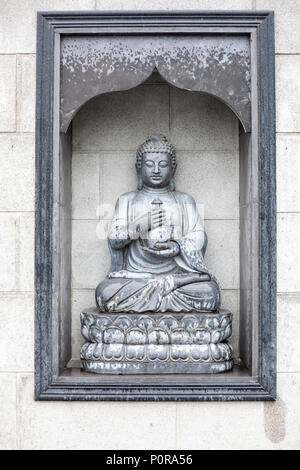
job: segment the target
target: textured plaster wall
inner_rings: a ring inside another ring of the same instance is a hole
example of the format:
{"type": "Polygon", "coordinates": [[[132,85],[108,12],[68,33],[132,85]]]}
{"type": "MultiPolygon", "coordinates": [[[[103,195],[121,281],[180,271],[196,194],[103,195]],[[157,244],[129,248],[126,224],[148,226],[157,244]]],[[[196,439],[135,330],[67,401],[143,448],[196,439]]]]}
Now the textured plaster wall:
{"type": "Polygon", "coordinates": [[[298,26],[300,19],[300,4],[295,0],[205,0],[183,1],[171,0],[117,0],[113,1],[77,0],[0,0],[0,201],[0,258],[1,262],[0,279],[0,448],[38,449],[47,448],[145,448],[169,449],[208,448],[300,448],[300,354],[299,350],[300,318],[300,171],[299,162],[300,140],[300,35],[298,26]],[[129,403],[33,402],[33,239],[34,175],[35,26],[37,10],[85,10],[96,9],[274,9],[276,14],[277,159],[278,179],[278,402],[272,403],[129,403]]]}

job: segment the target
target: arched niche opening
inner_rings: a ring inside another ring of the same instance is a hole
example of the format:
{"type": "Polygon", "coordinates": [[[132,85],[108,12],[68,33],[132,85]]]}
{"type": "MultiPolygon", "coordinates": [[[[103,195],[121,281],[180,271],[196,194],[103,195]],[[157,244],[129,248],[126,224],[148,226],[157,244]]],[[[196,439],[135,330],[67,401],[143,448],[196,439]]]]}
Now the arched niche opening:
{"type": "Polygon", "coordinates": [[[106,239],[115,203],[120,194],[136,189],[135,155],[137,147],[149,134],[164,133],[176,145],[178,166],[176,176],[176,189],[191,194],[197,203],[209,240],[206,256],[206,262],[220,284],[222,295],[222,307],[233,311],[233,333],[230,341],[234,349],[235,369],[228,374],[252,375],[252,337],[254,329],[252,314],[252,272],[251,261],[255,248],[252,244],[254,231],[253,220],[249,218],[251,170],[249,147],[251,134],[245,132],[238,118],[224,102],[210,94],[180,89],[166,82],[155,70],[150,77],[138,86],[127,90],[103,94],[89,100],[75,115],[66,134],[62,133],[62,140],[69,140],[69,157],[64,156],[69,182],[70,197],[67,215],[70,236],[67,241],[65,252],[69,259],[71,283],[68,287],[69,304],[72,320],[66,327],[68,331],[68,351],[63,365],[79,373],[79,357],[82,338],[80,331],[80,312],[88,306],[94,305],[94,293],[96,285],[106,276],[111,261],[106,239]]]}

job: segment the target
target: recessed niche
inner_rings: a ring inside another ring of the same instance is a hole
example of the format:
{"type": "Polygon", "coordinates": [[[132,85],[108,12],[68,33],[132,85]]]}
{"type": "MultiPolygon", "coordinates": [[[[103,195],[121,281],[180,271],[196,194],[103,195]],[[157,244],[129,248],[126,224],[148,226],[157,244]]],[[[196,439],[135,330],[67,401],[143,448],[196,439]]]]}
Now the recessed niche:
{"type": "Polygon", "coordinates": [[[37,91],[36,258],[36,399],[155,400],[272,400],[275,395],[275,292],[275,225],[274,71],[273,14],[268,12],[210,13],[93,13],[39,13],[38,31],[37,91]],[[176,185],[178,190],[190,193],[197,202],[209,239],[206,262],[218,279],[222,292],[222,306],[231,310],[234,316],[233,343],[235,363],[233,371],[216,375],[162,374],[144,376],[92,375],[79,370],[78,357],[81,340],[79,316],[81,309],[94,304],[94,289],[107,272],[109,261],[106,235],[114,205],[119,194],[136,189],[135,156],[137,146],[149,135],[157,132],[165,134],[176,146],[178,162],[176,185]]]}
{"type": "Polygon", "coordinates": [[[115,204],[120,194],[135,190],[137,186],[135,164],[137,147],[148,135],[162,133],[176,146],[177,160],[176,189],[190,194],[195,200],[209,239],[205,260],[209,268],[215,275],[221,287],[222,307],[233,312],[233,334],[230,339],[234,352],[234,358],[239,364],[239,318],[240,314],[239,295],[240,288],[239,177],[239,120],[230,108],[212,95],[182,90],[170,85],[155,72],[144,83],[130,90],[111,93],[94,98],[84,105],[72,121],[72,359],[69,365],[79,367],[80,349],[83,341],[80,329],[80,314],[84,308],[95,304],[95,286],[108,274],[110,259],[107,236],[115,204]]]}

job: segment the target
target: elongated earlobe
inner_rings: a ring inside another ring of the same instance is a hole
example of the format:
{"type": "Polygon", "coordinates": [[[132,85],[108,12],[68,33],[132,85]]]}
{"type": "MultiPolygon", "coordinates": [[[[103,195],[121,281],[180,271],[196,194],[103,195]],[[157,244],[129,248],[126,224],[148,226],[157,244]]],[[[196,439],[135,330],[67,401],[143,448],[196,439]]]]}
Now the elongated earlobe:
{"type": "Polygon", "coordinates": [[[143,183],[140,171],[138,174],[138,184],[137,188],[138,190],[142,190],[143,188],[143,183]]]}
{"type": "Polygon", "coordinates": [[[170,191],[175,191],[175,182],[173,177],[170,182],[169,187],[170,191]]]}

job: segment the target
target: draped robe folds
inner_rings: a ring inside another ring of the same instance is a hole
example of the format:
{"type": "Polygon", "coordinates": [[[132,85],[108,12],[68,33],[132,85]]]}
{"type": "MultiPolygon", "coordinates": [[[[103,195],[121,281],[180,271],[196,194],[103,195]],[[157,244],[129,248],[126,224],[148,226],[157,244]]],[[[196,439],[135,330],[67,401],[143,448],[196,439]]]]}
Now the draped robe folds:
{"type": "Polygon", "coordinates": [[[142,190],[123,194],[117,202],[109,234],[108,241],[111,254],[111,267],[107,278],[99,284],[96,290],[96,302],[100,311],[113,312],[167,312],[214,311],[218,309],[220,304],[220,291],[216,281],[209,273],[204,261],[207,239],[195,202],[192,197],[184,193],[166,190],[146,192],[142,190]],[[131,221],[135,220],[139,209],[148,202],[148,209],[154,197],[159,197],[166,211],[171,213],[171,217],[175,217],[175,222],[170,239],[176,241],[180,248],[179,254],[172,258],[163,258],[143,250],[144,241],[131,231],[131,221]],[[190,281],[192,273],[201,274],[204,280],[190,281]]]}

